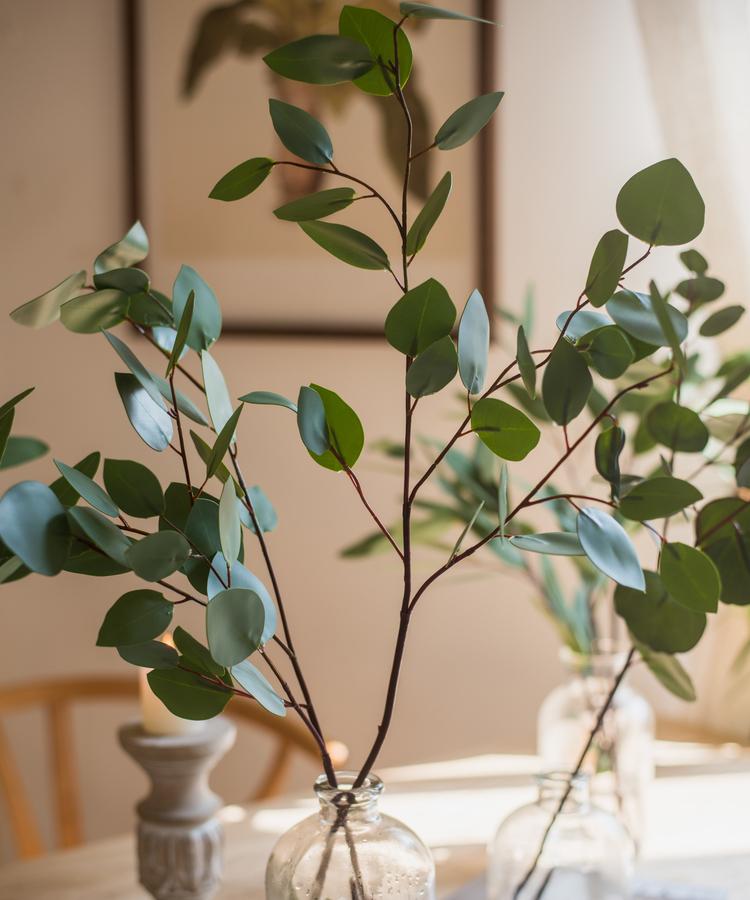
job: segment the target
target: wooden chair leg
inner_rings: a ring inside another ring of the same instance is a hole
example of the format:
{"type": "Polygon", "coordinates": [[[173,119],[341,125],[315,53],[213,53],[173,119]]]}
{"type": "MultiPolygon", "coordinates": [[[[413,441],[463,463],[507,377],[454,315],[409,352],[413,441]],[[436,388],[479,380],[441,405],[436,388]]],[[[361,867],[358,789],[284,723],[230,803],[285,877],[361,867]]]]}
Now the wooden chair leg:
{"type": "Polygon", "coordinates": [[[22,784],[20,773],[12,757],[9,744],[4,730],[0,726],[0,789],[4,795],[9,815],[11,830],[18,854],[21,859],[30,859],[43,855],[44,851],[41,835],[22,784]]]}
{"type": "Polygon", "coordinates": [[[56,813],[59,845],[64,848],[74,847],[82,843],[82,834],[80,802],[76,781],[70,707],[66,700],[52,704],[48,709],[52,747],[53,782],[56,798],[56,813]]]}
{"type": "Polygon", "coordinates": [[[290,742],[285,741],[280,744],[269,769],[260,786],[252,798],[253,801],[260,801],[278,795],[281,791],[288,769],[292,753],[292,746],[290,742]]]}

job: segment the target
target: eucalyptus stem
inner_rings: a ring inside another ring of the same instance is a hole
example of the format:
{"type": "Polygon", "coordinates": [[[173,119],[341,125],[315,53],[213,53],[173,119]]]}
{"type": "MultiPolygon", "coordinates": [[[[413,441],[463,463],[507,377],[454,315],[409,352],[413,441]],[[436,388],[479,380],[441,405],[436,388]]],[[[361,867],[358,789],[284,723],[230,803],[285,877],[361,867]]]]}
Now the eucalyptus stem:
{"type": "Polygon", "coordinates": [[[195,501],[193,495],[192,481],[190,476],[188,460],[183,432],[180,412],[177,404],[176,393],[174,385],[174,369],[171,369],[169,377],[169,383],[174,411],[174,415],[177,427],[179,443],[179,450],[189,495],[190,505],[193,506],[195,501]]]}

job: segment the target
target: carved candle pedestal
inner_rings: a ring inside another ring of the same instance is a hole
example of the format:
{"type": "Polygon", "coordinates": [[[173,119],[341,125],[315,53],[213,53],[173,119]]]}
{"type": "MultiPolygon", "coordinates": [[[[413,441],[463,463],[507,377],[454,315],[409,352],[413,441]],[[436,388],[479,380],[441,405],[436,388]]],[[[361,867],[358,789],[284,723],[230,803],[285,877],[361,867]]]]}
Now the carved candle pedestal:
{"type": "Polygon", "coordinates": [[[209,788],[208,777],[215,764],[234,743],[237,728],[225,718],[216,717],[199,730],[180,735],[149,735],[138,722],[123,726],[119,731],[120,742],[129,755],[146,771],[151,782],[151,792],[136,806],[139,818],[137,834],[139,881],[156,900],[210,900],[219,888],[222,872],[223,829],[215,815],[223,801],[209,788]]]}

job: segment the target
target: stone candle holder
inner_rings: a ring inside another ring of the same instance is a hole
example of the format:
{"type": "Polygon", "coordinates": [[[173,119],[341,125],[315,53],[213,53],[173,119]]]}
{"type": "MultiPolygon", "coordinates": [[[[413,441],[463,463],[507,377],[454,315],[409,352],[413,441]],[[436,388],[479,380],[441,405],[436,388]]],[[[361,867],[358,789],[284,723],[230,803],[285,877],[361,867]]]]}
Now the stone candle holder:
{"type": "Polygon", "coordinates": [[[140,884],[157,900],[207,900],[214,896],[220,884],[222,872],[223,829],[215,814],[223,802],[209,787],[208,778],[214,766],[233,744],[236,736],[236,727],[224,717],[216,717],[199,730],[179,735],[154,735],[145,731],[140,723],[127,724],[120,729],[119,736],[123,748],[146,771],[151,783],[150,793],[138,804],[137,849],[140,884]]]}

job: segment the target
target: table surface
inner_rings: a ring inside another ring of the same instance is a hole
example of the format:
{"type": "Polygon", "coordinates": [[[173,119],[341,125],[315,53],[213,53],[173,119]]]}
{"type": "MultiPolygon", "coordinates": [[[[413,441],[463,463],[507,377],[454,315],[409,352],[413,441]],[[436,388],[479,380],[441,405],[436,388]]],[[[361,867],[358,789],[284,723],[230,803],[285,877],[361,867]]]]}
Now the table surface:
{"type": "MultiPolygon", "coordinates": [[[[648,830],[637,875],[680,885],[722,888],[729,900],[750,899],[750,755],[730,746],[720,750],[692,745],[660,745],[657,760],[662,759],[648,799],[648,830]]],[[[432,848],[437,864],[439,893],[441,898],[477,877],[485,865],[485,846],[501,818],[534,796],[530,775],[537,770],[536,759],[526,756],[485,756],[462,760],[391,769],[381,772],[387,788],[382,804],[383,810],[408,823],[432,848]]],[[[136,883],[133,836],[123,836],[91,843],[81,848],[54,853],[39,860],[12,863],[0,869],[0,900],[144,900],[148,896],[136,883]]],[[[262,900],[264,865],[277,836],[315,808],[310,798],[286,798],[248,807],[228,806],[221,812],[226,828],[225,879],[217,900],[262,900]]]]}

